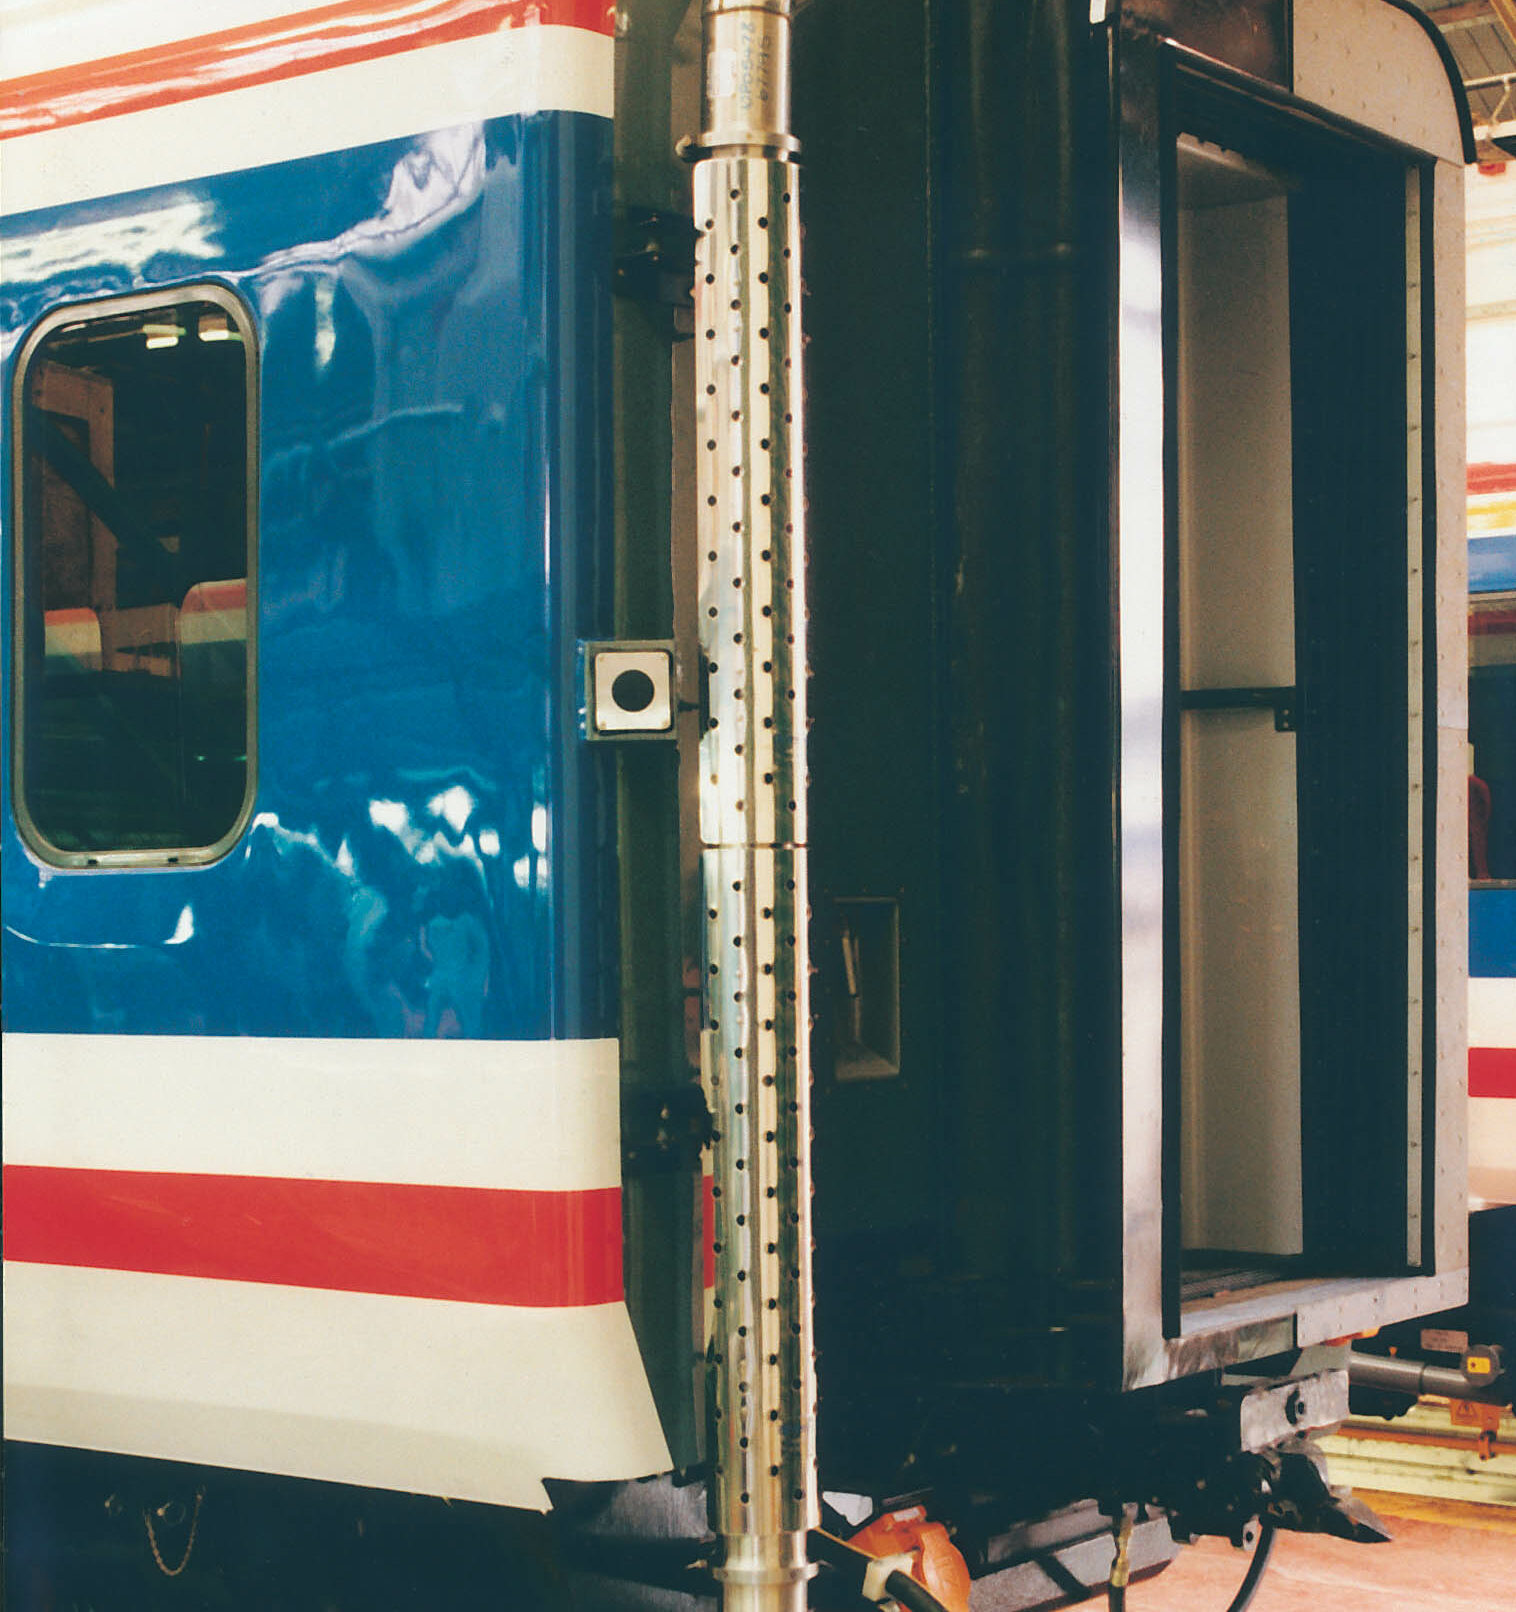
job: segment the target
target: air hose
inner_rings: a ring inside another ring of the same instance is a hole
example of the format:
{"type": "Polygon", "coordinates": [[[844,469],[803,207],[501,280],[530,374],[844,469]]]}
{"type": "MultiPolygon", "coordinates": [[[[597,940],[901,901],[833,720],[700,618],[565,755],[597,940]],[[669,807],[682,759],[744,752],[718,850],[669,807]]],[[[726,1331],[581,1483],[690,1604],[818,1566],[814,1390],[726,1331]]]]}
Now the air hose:
{"type": "Polygon", "coordinates": [[[1260,1519],[1260,1529],[1249,1567],[1237,1593],[1227,1608],[1227,1612],[1242,1612],[1251,1602],[1267,1565],[1275,1537],[1275,1525],[1268,1519],[1260,1519]]]}
{"type": "Polygon", "coordinates": [[[908,1612],[948,1612],[942,1602],[908,1572],[899,1567],[889,1568],[890,1558],[877,1558],[820,1529],[812,1529],[808,1536],[808,1551],[811,1556],[836,1571],[863,1600],[876,1603],[884,1599],[892,1599],[908,1612]]]}
{"type": "Polygon", "coordinates": [[[1116,1549],[1107,1585],[1108,1612],[1123,1612],[1126,1604],[1126,1588],[1130,1574],[1129,1546],[1133,1529],[1133,1521],[1123,1506],[1119,1520],[1113,1527],[1116,1549]]]}
{"type": "MultiPolygon", "coordinates": [[[[1248,1569],[1226,1612],[1244,1612],[1251,1603],[1268,1563],[1276,1531],[1273,1523],[1265,1518],[1260,1520],[1260,1529],[1248,1569]]],[[[1130,1572],[1128,1549],[1131,1525],[1125,1519],[1117,1535],[1117,1550],[1107,1587],[1109,1612],[1124,1612],[1126,1604],[1126,1587],[1130,1572]]]]}

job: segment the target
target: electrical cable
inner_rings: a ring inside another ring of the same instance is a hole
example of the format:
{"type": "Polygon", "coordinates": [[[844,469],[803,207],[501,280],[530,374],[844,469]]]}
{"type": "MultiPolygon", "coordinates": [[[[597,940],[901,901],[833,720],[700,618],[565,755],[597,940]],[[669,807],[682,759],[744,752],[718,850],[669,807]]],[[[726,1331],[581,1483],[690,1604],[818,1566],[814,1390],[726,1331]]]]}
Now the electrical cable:
{"type": "Polygon", "coordinates": [[[885,1579],[885,1591],[907,1612],[947,1612],[941,1602],[917,1580],[904,1572],[896,1570],[885,1579]]]}

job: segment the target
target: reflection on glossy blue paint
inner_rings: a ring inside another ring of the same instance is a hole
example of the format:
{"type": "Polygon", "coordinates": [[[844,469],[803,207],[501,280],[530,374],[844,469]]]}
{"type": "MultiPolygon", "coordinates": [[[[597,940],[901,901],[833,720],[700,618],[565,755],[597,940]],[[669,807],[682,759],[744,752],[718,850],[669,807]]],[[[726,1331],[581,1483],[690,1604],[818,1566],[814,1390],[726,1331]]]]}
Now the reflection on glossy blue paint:
{"type": "Polygon", "coordinates": [[[1483,977],[1516,977],[1516,888],[1502,889],[1475,888],[1470,891],[1470,945],[1469,968],[1471,975],[1483,977]]]}
{"type": "MultiPolygon", "coordinates": [[[[223,257],[216,206],[208,197],[184,197],[176,190],[167,190],[127,211],[106,211],[99,217],[89,215],[101,211],[100,204],[71,209],[43,230],[7,229],[4,269],[7,286],[49,286],[58,300],[132,289],[143,280],[162,279],[151,271],[166,264],[199,265],[199,272],[208,272],[223,257]]],[[[24,333],[24,324],[8,325],[3,335],[7,355],[24,333]]]]}
{"type": "Polygon", "coordinates": [[[1469,587],[1471,593],[1501,592],[1516,589],[1516,533],[1500,533],[1492,535],[1472,537],[1469,543],[1469,587]]]}
{"type": "Polygon", "coordinates": [[[612,898],[606,760],[578,742],[573,715],[575,642],[606,632],[608,246],[607,124],[581,115],[546,114],[457,129],[9,221],[3,309],[6,351],[54,303],[210,276],[232,285],[256,312],[261,380],[258,614],[258,795],[253,822],[229,855],[210,868],[57,872],[32,861],[7,819],[4,849],[4,1001],[9,1029],[377,1036],[533,1037],[614,1032],[612,898]]]}

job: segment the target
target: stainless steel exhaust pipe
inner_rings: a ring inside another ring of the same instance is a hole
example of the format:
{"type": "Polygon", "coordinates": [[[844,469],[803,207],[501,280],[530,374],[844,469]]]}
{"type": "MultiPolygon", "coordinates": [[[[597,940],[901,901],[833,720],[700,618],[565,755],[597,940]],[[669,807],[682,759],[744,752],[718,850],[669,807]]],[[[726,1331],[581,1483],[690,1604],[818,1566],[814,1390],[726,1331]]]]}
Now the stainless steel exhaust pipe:
{"type": "Polygon", "coordinates": [[[811,1224],[808,893],[806,841],[806,635],[798,201],[789,118],[789,0],[768,4],[706,0],[706,126],[694,175],[697,246],[695,295],[700,619],[706,714],[701,746],[700,810],[707,926],[707,1039],[714,1132],[716,1278],[712,1345],[712,1523],[724,1544],[719,1576],[725,1612],[801,1612],[807,1601],[806,1533],[819,1522],[816,1470],[811,1224]]]}

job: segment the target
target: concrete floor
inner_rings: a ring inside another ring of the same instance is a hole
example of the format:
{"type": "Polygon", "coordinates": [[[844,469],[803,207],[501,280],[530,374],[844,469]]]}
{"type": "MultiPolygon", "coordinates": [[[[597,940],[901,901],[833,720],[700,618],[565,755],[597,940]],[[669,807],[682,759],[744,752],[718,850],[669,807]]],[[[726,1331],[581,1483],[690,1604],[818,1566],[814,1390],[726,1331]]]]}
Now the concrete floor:
{"type": "MultiPolygon", "coordinates": [[[[1390,1545],[1362,1546],[1320,1536],[1282,1534],[1277,1537],[1272,1558],[1248,1612],[1516,1612],[1516,1509],[1432,1500],[1358,1490],[1359,1495],[1386,1521],[1395,1537],[1390,1545]]],[[[1223,1541],[1205,1540],[1182,1552],[1176,1563],[1156,1578],[1128,1589],[1127,1612],[1225,1612],[1246,1571],[1249,1557],[1223,1541]]]]}

